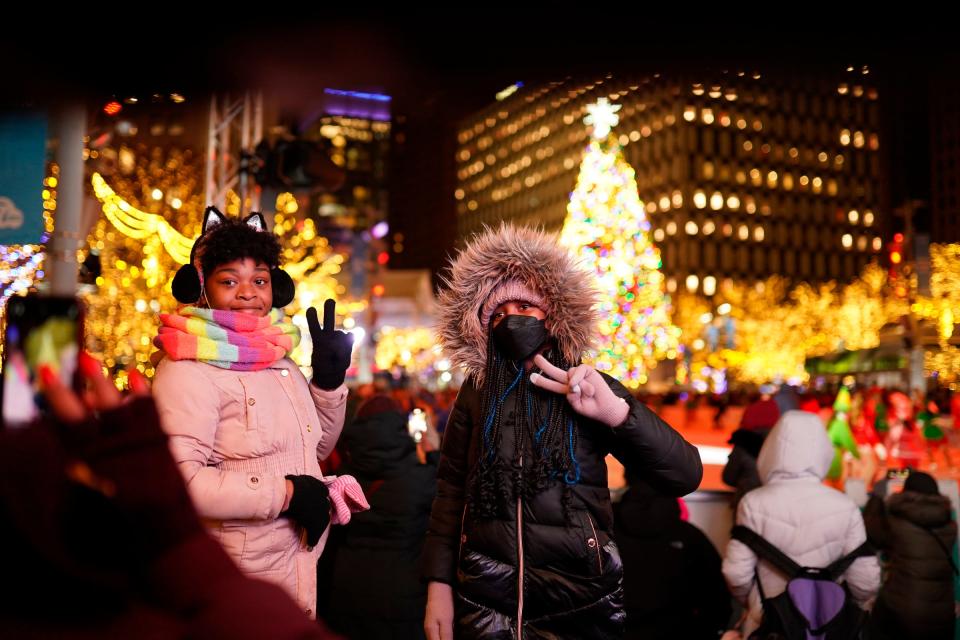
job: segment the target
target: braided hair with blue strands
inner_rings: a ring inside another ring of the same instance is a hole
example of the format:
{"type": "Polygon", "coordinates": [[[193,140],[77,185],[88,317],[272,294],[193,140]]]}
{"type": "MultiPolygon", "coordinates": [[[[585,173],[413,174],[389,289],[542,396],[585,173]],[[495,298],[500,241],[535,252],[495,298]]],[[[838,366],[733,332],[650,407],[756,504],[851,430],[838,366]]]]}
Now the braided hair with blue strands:
{"type": "MultiPolygon", "coordinates": [[[[519,497],[531,498],[557,483],[563,484],[562,506],[566,514],[571,498],[571,487],[580,483],[580,470],[576,455],[578,429],[576,417],[565,400],[530,383],[529,376],[534,370],[526,371],[523,362],[510,361],[500,353],[493,339],[488,336],[486,367],[482,392],[482,442],[479,461],[471,479],[468,500],[471,517],[480,520],[506,517],[506,505],[511,504],[519,497]],[[503,406],[512,393],[516,393],[516,409],[513,423],[513,451],[503,451],[503,406]]],[[[542,354],[553,365],[565,369],[571,368],[555,348],[542,354]]]]}

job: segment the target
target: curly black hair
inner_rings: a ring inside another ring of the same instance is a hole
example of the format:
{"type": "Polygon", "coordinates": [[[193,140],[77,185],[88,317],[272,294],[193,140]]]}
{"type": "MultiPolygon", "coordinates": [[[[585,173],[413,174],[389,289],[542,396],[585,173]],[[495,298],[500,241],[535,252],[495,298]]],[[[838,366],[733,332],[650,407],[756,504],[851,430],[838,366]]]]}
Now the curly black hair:
{"type": "Polygon", "coordinates": [[[208,277],[217,267],[233,261],[248,258],[264,263],[270,268],[279,267],[281,250],[277,237],[272,233],[260,231],[240,220],[228,220],[210,229],[202,238],[198,253],[200,263],[204,277],[208,277]]]}

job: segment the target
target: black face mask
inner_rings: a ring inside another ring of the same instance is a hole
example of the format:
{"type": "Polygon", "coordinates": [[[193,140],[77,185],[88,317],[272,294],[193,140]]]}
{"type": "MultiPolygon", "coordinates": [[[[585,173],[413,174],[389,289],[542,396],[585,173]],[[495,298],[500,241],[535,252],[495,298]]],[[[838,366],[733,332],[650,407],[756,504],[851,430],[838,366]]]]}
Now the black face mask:
{"type": "Polygon", "coordinates": [[[506,315],[491,332],[491,336],[500,352],[508,359],[516,361],[524,360],[531,356],[546,342],[549,337],[544,321],[531,316],[519,315],[506,315]]]}

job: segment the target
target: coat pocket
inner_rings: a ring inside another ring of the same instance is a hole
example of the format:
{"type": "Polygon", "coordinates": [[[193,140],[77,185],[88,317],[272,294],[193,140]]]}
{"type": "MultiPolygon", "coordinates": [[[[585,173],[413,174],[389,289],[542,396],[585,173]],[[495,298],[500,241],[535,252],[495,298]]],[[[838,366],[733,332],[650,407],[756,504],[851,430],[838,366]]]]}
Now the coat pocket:
{"type": "Polygon", "coordinates": [[[597,526],[593,518],[587,510],[585,514],[587,522],[587,527],[583,530],[586,537],[585,543],[587,550],[587,558],[588,564],[595,573],[591,575],[603,575],[603,551],[607,538],[597,526]]]}
{"type": "Polygon", "coordinates": [[[243,561],[246,548],[246,531],[245,527],[239,526],[231,526],[221,522],[219,525],[209,530],[210,535],[222,546],[224,550],[238,566],[242,566],[243,561]]]}
{"type": "Polygon", "coordinates": [[[246,424],[246,430],[249,432],[257,432],[259,429],[259,413],[260,409],[252,381],[240,377],[239,381],[243,391],[243,397],[242,399],[246,424]]]}

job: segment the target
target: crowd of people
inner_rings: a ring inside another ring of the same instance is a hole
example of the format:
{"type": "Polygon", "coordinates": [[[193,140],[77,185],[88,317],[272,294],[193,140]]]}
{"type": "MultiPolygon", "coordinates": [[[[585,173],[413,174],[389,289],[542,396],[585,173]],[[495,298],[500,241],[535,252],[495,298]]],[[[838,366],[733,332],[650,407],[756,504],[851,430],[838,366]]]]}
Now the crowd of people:
{"type": "Polygon", "coordinates": [[[955,397],[910,398],[898,391],[840,389],[829,404],[786,387],[763,387],[743,412],[723,478],[731,487],[736,526],[727,549],[718,550],[690,520],[682,496],[697,490],[704,470],[696,447],[615,379],[581,362],[594,337],[595,307],[589,278],[549,233],[505,226],[479,234],[454,259],[439,299],[438,340],[466,377],[458,392],[399,388],[387,378],[349,390],[345,383],[353,338],[335,327],[334,302],[306,312],[313,352],[309,379],[288,357],[302,336],[280,310],[293,299],[295,284],[281,269],[279,245],[258,213],[238,222],[209,209],[190,258],[173,283],[179,307],[161,315],[153,390],[133,371],[130,392],[123,396],[88,355],[80,362],[87,391],[78,394],[51,376],[40,376],[48,413],[34,426],[0,432],[0,534],[7,544],[9,584],[17,586],[0,606],[0,630],[8,637],[209,637],[425,638],[684,638],[791,637],[802,622],[807,637],[941,638],[953,637],[956,527],[951,506],[933,477],[915,469],[922,462],[953,466],[946,444],[960,409],[955,397]],[[837,488],[846,477],[860,477],[876,488],[864,510],[837,488]],[[613,502],[604,459],[610,453],[624,465],[628,489],[613,502]],[[896,481],[879,479],[887,466],[908,468],[896,481]],[[792,615],[776,603],[793,598],[792,615]],[[827,596],[803,600],[803,590],[827,596]]]}

